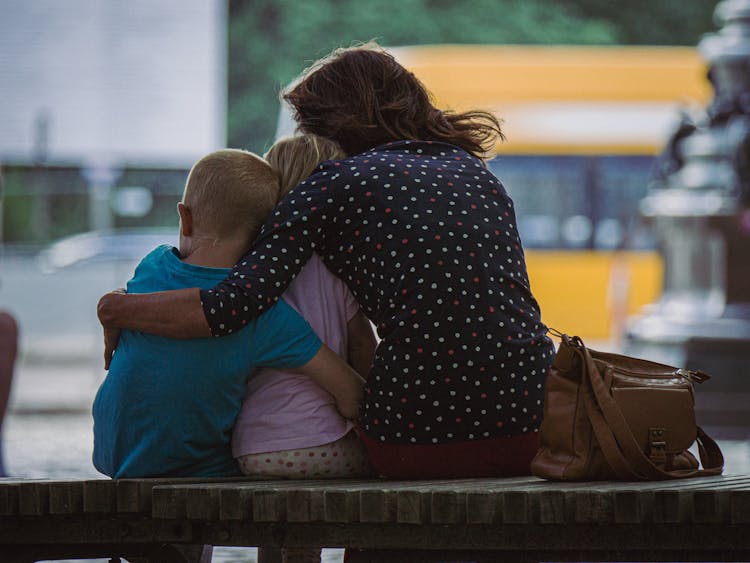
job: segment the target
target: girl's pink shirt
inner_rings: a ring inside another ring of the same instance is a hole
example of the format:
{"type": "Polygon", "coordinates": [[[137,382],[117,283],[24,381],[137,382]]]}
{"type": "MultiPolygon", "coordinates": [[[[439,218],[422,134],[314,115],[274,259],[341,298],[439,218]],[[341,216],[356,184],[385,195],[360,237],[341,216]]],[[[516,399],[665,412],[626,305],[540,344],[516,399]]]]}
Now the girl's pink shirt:
{"type": "MultiPolygon", "coordinates": [[[[318,446],[341,438],[353,428],[353,424],[338,413],[332,396],[307,377],[298,373],[263,368],[251,375],[247,388],[247,393],[233,431],[232,446],[234,457],[258,453],[318,446]]],[[[343,358],[347,356],[347,324],[359,310],[359,306],[345,284],[327,269],[317,255],[315,253],[283,295],[283,299],[301,314],[324,343],[343,358]]]]}

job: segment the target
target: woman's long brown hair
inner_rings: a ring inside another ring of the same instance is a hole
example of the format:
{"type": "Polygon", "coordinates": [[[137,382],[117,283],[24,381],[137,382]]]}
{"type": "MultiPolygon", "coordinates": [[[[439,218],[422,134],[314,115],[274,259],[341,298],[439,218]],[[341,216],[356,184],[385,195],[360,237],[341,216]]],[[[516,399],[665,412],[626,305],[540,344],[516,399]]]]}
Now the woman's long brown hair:
{"type": "Polygon", "coordinates": [[[368,149],[391,141],[404,140],[440,141],[455,145],[480,158],[484,157],[492,150],[499,139],[504,139],[499,120],[489,112],[476,110],[459,113],[439,110],[432,104],[429,93],[419,80],[376,44],[370,43],[359,47],[338,49],[330,55],[316,62],[290,90],[283,94],[283,99],[292,106],[299,129],[304,132],[316,134],[336,141],[348,155],[358,154],[368,149]]]}

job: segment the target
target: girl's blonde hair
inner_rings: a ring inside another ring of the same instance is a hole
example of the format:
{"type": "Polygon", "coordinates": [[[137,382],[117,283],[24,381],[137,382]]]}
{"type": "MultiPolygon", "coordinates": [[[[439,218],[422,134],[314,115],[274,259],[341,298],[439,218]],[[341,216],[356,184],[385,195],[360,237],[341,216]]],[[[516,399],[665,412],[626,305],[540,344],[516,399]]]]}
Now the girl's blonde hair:
{"type": "Polygon", "coordinates": [[[344,152],[338,144],[331,140],[312,134],[304,134],[284,138],[276,142],[265,155],[265,159],[278,175],[280,183],[280,197],[285,194],[314,172],[317,166],[323,161],[340,159],[346,156],[344,152]]]}

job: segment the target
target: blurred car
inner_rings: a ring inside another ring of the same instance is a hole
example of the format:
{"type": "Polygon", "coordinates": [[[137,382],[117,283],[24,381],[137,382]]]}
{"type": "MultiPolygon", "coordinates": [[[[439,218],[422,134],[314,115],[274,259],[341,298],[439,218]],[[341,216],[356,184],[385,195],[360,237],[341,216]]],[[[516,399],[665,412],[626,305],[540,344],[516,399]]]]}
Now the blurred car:
{"type": "Polygon", "coordinates": [[[49,362],[56,365],[76,363],[96,366],[96,373],[101,374],[101,329],[96,316],[96,305],[101,295],[115,288],[124,287],[140,260],[159,244],[178,245],[178,229],[174,228],[158,228],[119,229],[86,232],[60,239],[37,253],[5,253],[0,270],[0,307],[11,311],[18,319],[21,330],[20,346],[22,359],[49,362]]]}
{"type": "Polygon", "coordinates": [[[170,244],[177,247],[178,241],[177,228],[138,228],[91,231],[74,235],[58,240],[40,252],[37,258],[39,265],[44,273],[52,273],[59,269],[88,264],[101,263],[137,262],[151,250],[161,244],[170,244]]]}

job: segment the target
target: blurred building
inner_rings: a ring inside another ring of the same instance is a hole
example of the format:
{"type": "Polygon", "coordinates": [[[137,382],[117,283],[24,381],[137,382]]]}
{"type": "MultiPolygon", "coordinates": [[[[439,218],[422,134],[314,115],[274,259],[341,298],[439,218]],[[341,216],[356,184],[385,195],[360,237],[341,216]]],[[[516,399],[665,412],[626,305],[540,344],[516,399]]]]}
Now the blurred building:
{"type": "Polygon", "coordinates": [[[5,0],[0,6],[0,100],[0,157],[6,162],[27,162],[40,157],[51,163],[78,163],[101,159],[118,164],[134,163],[176,167],[189,166],[197,157],[225,143],[226,58],[225,47],[226,23],[225,6],[223,0],[131,0],[127,2],[91,0],[33,0],[5,0]]]}
{"type": "Polygon", "coordinates": [[[117,198],[116,189],[143,183],[144,174],[127,175],[127,171],[187,170],[198,157],[225,144],[226,110],[226,0],[136,0],[125,2],[109,0],[33,0],[6,0],[0,6],[0,163],[5,173],[5,239],[47,239],[81,230],[113,226],[111,202],[119,202],[125,215],[142,213],[148,198],[136,192],[117,198]],[[60,205],[78,209],[77,215],[61,218],[71,224],[61,231],[48,225],[59,221],[60,205]],[[26,212],[33,229],[18,232],[20,216],[26,212]],[[65,193],[70,199],[56,201],[48,199],[65,193]]]}
{"type": "Polygon", "coordinates": [[[176,238],[176,205],[190,166],[203,154],[226,145],[227,0],[2,0],[0,8],[0,307],[14,312],[21,327],[21,385],[38,380],[31,376],[31,360],[39,357],[57,366],[73,362],[75,371],[94,375],[89,382],[94,385],[101,373],[101,334],[94,309],[99,295],[125,283],[139,257],[159,242],[173,243],[176,238]],[[40,257],[58,256],[65,248],[69,266],[38,259],[35,251],[54,240],[94,230],[49,247],[40,257]],[[169,226],[169,231],[121,232],[123,227],[152,227],[169,226]],[[81,361],[90,362],[93,370],[80,370],[81,361]],[[119,229],[113,237],[100,231],[119,229]],[[142,238],[148,242],[130,248],[142,238]]]}

